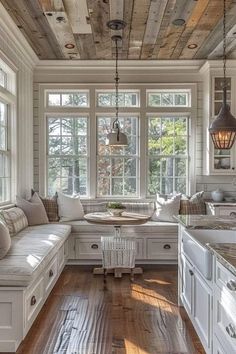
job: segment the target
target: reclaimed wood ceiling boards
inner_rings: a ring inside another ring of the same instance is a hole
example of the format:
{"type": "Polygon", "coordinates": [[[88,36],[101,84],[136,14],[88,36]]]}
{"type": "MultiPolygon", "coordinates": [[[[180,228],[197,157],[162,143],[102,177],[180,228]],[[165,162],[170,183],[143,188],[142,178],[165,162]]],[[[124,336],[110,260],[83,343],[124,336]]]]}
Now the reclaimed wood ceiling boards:
{"type": "MultiPolygon", "coordinates": [[[[107,21],[113,19],[122,19],[128,24],[121,33],[123,39],[119,47],[120,59],[143,60],[168,59],[216,59],[222,57],[222,32],[223,0],[217,0],[0,0],[37,55],[41,59],[66,59],[101,60],[114,58],[114,44],[111,39],[113,32],[106,27],[107,21]]],[[[227,57],[236,58],[236,0],[226,0],[227,10],[227,57]]]]}

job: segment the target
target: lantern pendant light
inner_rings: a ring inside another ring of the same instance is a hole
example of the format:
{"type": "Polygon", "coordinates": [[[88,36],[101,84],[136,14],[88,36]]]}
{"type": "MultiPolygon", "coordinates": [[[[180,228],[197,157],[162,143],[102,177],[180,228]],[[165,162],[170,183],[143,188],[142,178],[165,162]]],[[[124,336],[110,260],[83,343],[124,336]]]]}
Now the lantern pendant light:
{"type": "Polygon", "coordinates": [[[223,101],[222,106],[218,115],[215,119],[210,126],[209,130],[215,149],[231,149],[234,143],[236,136],[236,121],[235,117],[231,114],[229,105],[227,103],[227,91],[226,68],[226,0],[224,0],[223,7],[223,67],[223,101]]]}
{"type": "MultiPolygon", "coordinates": [[[[114,77],[115,83],[115,87],[116,117],[112,124],[112,128],[110,133],[107,135],[106,144],[106,145],[111,146],[127,146],[128,142],[126,134],[122,133],[120,129],[120,123],[118,118],[119,114],[119,106],[118,102],[119,98],[119,84],[118,63],[118,41],[122,40],[122,37],[119,35],[113,35],[111,39],[115,42],[116,55],[115,60],[116,58],[116,66],[115,79],[114,77]]],[[[123,29],[126,25],[125,21],[119,20],[112,20],[107,23],[108,28],[114,30],[119,30],[123,29]]]]}

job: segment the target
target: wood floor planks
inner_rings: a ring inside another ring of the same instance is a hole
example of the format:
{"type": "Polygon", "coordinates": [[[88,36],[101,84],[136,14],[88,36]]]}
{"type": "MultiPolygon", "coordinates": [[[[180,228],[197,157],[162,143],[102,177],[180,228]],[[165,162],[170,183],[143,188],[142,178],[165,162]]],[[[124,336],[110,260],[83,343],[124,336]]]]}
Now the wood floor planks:
{"type": "Polygon", "coordinates": [[[107,276],[107,291],[103,290],[103,277],[98,275],[94,276],[91,269],[77,266],[66,267],[29,333],[20,347],[16,354],[157,354],[161,353],[178,354],[205,354],[202,346],[185,312],[177,307],[177,270],[175,266],[157,266],[152,269],[146,269],[143,275],[136,275],[134,283],[130,283],[129,276],[124,275],[122,279],[114,279],[112,275],[107,276]]]}

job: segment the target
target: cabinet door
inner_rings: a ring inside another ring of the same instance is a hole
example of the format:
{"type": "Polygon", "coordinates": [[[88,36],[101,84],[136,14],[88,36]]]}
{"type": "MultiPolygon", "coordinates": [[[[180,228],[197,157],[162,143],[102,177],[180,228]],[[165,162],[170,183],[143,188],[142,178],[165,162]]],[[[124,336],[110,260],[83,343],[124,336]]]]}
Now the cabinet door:
{"type": "Polygon", "coordinates": [[[193,283],[193,274],[192,266],[183,255],[182,257],[182,294],[181,299],[188,314],[191,315],[192,309],[192,301],[193,295],[192,297],[193,283]]]}
{"type": "Polygon", "coordinates": [[[197,332],[200,338],[205,349],[208,348],[210,349],[211,343],[211,335],[212,313],[212,291],[207,285],[199,274],[195,270],[193,278],[194,279],[193,290],[194,297],[193,302],[193,316],[196,324],[198,328],[197,332]]]}

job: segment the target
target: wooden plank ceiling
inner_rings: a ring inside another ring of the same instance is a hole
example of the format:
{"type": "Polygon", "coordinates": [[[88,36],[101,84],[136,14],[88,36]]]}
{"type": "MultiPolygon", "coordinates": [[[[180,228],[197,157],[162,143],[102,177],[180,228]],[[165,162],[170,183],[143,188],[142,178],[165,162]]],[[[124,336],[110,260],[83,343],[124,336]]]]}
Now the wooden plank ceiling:
{"type": "MultiPolygon", "coordinates": [[[[137,60],[174,59],[216,59],[222,57],[222,32],[223,0],[0,0],[37,55],[41,59],[66,59],[101,60],[114,58],[114,44],[111,39],[114,31],[109,30],[106,25],[107,21],[113,19],[123,19],[127,24],[124,30],[119,32],[122,36],[122,41],[119,45],[120,58],[137,60]]],[[[227,12],[226,26],[227,30],[227,57],[236,58],[236,0],[226,0],[227,12]]]]}

